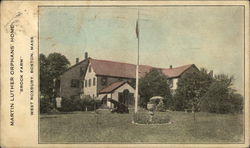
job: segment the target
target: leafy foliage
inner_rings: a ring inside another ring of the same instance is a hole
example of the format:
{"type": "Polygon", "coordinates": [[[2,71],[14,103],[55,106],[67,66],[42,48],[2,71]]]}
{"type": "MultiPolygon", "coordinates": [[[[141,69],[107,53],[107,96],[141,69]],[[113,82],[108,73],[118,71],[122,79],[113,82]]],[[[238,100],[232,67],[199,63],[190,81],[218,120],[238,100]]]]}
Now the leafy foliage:
{"type": "Polygon", "coordinates": [[[165,106],[166,111],[167,110],[175,110],[174,105],[174,98],[173,97],[169,98],[171,97],[164,99],[163,98],[163,102],[165,106]]]}
{"type": "Polygon", "coordinates": [[[243,106],[243,98],[240,94],[236,93],[236,90],[232,89],[234,78],[225,74],[220,74],[213,77],[208,73],[206,69],[202,68],[200,72],[187,73],[180,78],[178,82],[178,87],[175,94],[174,98],[174,102],[175,106],[174,107],[176,110],[193,109],[196,111],[201,111],[199,110],[215,113],[229,113],[242,112],[243,106]]]}
{"type": "Polygon", "coordinates": [[[233,89],[232,88],[234,78],[224,74],[220,74],[220,75],[215,76],[215,80],[213,84],[210,87],[203,99],[202,107],[204,111],[206,111],[214,113],[230,113],[241,112],[243,108],[243,97],[239,94],[233,89]]]}
{"type": "Polygon", "coordinates": [[[49,99],[47,98],[41,98],[40,101],[40,112],[41,114],[46,113],[50,113],[51,112],[53,108],[52,104],[51,104],[49,99]]]}
{"type": "Polygon", "coordinates": [[[57,78],[60,75],[69,67],[70,63],[67,58],[59,53],[50,53],[47,58],[44,54],[40,54],[40,87],[41,95],[47,98],[52,98],[53,96],[53,79],[57,78]]]}
{"type": "Polygon", "coordinates": [[[191,108],[197,111],[201,110],[200,109],[199,107],[200,105],[201,99],[208,90],[213,81],[213,77],[208,73],[206,69],[202,68],[199,72],[186,73],[179,79],[178,84],[178,85],[175,96],[174,97],[174,108],[177,110],[191,109],[191,108]]]}
{"type": "Polygon", "coordinates": [[[156,69],[152,69],[150,72],[145,75],[145,77],[141,78],[139,82],[139,86],[140,102],[140,106],[144,107],[145,108],[147,104],[148,101],[149,103],[149,99],[154,96],[161,96],[165,98],[170,98],[172,97],[171,92],[169,86],[167,77],[160,71],[156,69]]]}
{"type": "Polygon", "coordinates": [[[170,121],[170,116],[166,113],[162,114],[159,112],[155,112],[155,113],[152,118],[152,121],[150,121],[150,116],[149,112],[145,111],[147,112],[143,111],[141,111],[137,112],[134,116],[134,121],[135,123],[144,124],[160,124],[169,123],[170,121]]]}
{"type": "Polygon", "coordinates": [[[40,64],[40,97],[44,99],[40,99],[40,109],[41,113],[50,112],[50,108],[53,108],[53,104],[55,104],[55,100],[53,99],[55,96],[55,94],[53,92],[54,86],[54,82],[52,81],[56,78],[66,70],[70,64],[67,58],[59,53],[50,53],[47,58],[44,54],[40,54],[39,58],[40,64]]]}
{"type": "Polygon", "coordinates": [[[44,54],[40,54],[40,60],[39,58],[40,64],[40,91],[42,96],[47,97],[48,97],[48,94],[50,94],[49,89],[47,88],[49,85],[50,81],[48,81],[49,79],[48,71],[47,66],[48,68],[48,62],[45,55],[44,54]]]}
{"type": "Polygon", "coordinates": [[[61,111],[67,112],[76,111],[91,111],[95,110],[101,106],[101,101],[99,100],[95,100],[88,96],[84,97],[86,98],[81,99],[77,97],[67,98],[63,98],[62,101],[62,108],[58,109],[61,111]]]}
{"type": "Polygon", "coordinates": [[[165,112],[166,110],[166,106],[163,101],[160,101],[158,105],[156,106],[156,110],[161,112],[165,112]]]}

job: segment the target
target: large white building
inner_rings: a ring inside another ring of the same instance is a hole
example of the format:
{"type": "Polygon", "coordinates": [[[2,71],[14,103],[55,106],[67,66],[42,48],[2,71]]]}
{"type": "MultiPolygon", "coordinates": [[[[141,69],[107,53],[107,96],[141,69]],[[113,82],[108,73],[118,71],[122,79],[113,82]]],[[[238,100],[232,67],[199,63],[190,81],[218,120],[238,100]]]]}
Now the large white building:
{"type": "MultiPolygon", "coordinates": [[[[134,106],[134,98],[135,88],[131,84],[135,84],[136,65],[132,64],[113,61],[93,59],[86,56],[85,60],[78,62],[70,68],[64,73],[59,77],[60,86],[57,90],[58,94],[58,97],[77,97],[84,98],[84,96],[89,96],[95,99],[102,100],[108,107],[112,107],[112,103],[109,102],[110,99],[124,104],[128,106],[134,106]],[[71,96],[67,95],[70,94],[71,96]]],[[[139,65],[139,77],[141,78],[153,68],[159,69],[164,74],[169,78],[169,81],[173,90],[177,88],[177,83],[179,78],[184,74],[190,72],[199,71],[197,67],[193,64],[181,66],[179,67],[159,68],[154,67],[146,65],[139,65]]]]}
{"type": "MultiPolygon", "coordinates": [[[[134,101],[134,96],[135,90],[131,84],[135,79],[136,65],[132,64],[103,60],[99,60],[90,58],[85,74],[83,77],[84,82],[83,91],[83,95],[88,95],[94,98],[102,100],[111,99],[123,103],[127,105],[133,105],[134,101]]],[[[191,65],[187,65],[174,68],[171,65],[170,68],[157,68],[170,79],[169,80],[172,89],[176,89],[178,80],[183,74],[189,72],[198,71],[198,68],[193,64],[189,64],[191,65]]],[[[139,65],[139,76],[140,78],[150,71],[153,67],[145,65],[139,65]]],[[[107,103],[109,107],[110,106],[108,101],[107,103]]]]}

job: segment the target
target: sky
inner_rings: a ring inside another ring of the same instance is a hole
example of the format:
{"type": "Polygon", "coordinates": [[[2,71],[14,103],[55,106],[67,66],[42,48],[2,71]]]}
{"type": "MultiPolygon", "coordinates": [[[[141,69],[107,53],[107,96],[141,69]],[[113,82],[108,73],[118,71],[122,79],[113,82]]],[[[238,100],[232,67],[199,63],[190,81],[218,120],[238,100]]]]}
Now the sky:
{"type": "Polygon", "coordinates": [[[233,75],[235,79],[234,86],[242,95],[244,91],[244,8],[239,6],[165,6],[163,7],[68,7],[40,7],[39,25],[40,33],[39,35],[40,53],[47,55],[54,52],[58,52],[66,56],[73,66],[76,58],[84,59],[84,52],[88,52],[89,56],[93,58],[131,63],[136,63],[137,47],[137,39],[135,31],[136,21],[139,17],[140,39],[139,45],[140,63],[157,67],[168,68],[170,64],[174,67],[189,64],[194,64],[199,68],[203,67],[209,70],[213,70],[215,74],[226,74],[233,75]]]}

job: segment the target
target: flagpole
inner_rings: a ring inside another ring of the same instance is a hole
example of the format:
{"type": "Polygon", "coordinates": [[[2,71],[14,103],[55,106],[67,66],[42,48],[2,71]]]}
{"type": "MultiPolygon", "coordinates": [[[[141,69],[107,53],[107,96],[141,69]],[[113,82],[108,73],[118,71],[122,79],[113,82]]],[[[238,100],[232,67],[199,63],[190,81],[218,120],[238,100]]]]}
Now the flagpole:
{"type": "Polygon", "coordinates": [[[137,49],[137,56],[136,71],[136,83],[135,98],[135,113],[137,113],[138,109],[138,93],[139,77],[139,48],[140,48],[139,44],[140,40],[139,31],[139,9],[138,11],[138,15],[136,27],[137,41],[137,46],[138,44],[137,49]]]}

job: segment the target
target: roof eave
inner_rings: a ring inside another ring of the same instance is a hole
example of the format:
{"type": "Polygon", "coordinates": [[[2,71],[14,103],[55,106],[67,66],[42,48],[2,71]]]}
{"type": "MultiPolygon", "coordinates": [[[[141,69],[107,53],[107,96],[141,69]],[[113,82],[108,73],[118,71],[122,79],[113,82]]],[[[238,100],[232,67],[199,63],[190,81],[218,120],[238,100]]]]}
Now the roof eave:
{"type": "MultiPolygon", "coordinates": [[[[126,83],[127,83],[129,82],[125,81],[119,85],[112,90],[107,92],[99,92],[99,94],[110,93],[112,93],[117,89],[126,83]]],[[[130,84],[130,86],[131,86],[131,85],[130,84]]]]}

